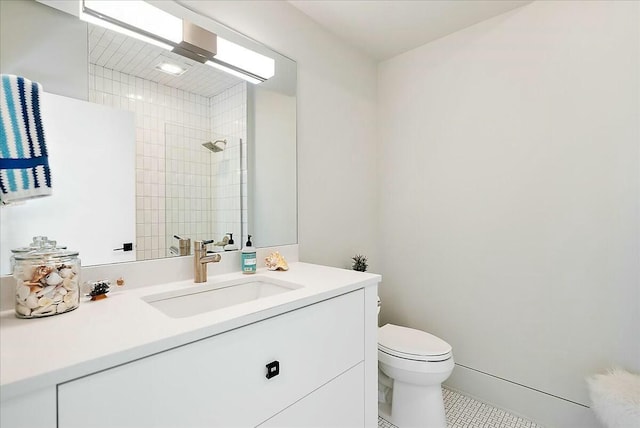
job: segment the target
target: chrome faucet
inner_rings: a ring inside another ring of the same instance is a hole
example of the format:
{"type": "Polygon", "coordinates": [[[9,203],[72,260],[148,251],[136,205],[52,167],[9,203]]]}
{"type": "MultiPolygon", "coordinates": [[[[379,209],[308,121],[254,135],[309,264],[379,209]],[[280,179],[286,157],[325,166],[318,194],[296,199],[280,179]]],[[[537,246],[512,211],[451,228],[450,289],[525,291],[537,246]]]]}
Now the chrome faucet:
{"type": "Polygon", "coordinates": [[[195,240],[194,243],[194,283],[202,283],[207,281],[207,264],[218,262],[222,259],[220,254],[207,255],[207,250],[206,245],[215,241],[211,240],[199,241],[195,240]]]}

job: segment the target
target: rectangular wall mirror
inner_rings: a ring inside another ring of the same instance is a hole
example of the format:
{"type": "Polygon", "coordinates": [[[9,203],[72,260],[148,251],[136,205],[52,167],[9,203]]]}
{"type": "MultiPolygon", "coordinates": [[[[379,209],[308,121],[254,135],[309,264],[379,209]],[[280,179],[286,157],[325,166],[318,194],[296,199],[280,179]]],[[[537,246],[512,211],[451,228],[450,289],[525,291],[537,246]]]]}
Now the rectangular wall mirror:
{"type": "MultiPolygon", "coordinates": [[[[98,195],[88,185],[77,191],[77,201],[106,211],[133,226],[127,230],[110,230],[101,235],[95,232],[104,226],[86,216],[68,227],[82,230],[81,236],[64,229],[65,207],[49,213],[57,227],[48,227],[36,217],[28,222],[30,201],[20,206],[1,207],[2,239],[0,274],[9,273],[10,249],[28,245],[33,236],[46,235],[79,252],[84,265],[89,265],[180,256],[179,239],[222,241],[227,234],[232,234],[236,245],[241,248],[250,233],[257,248],[297,243],[296,154],[296,63],[212,20],[196,14],[173,2],[151,2],[167,12],[190,21],[224,38],[275,60],[275,75],[262,83],[255,84],[172,52],[99,26],[80,21],[78,17],[47,5],[78,4],[74,2],[26,1],[1,3],[1,73],[20,75],[43,84],[43,91],[78,99],[80,110],[96,104],[104,108],[95,120],[108,127],[110,116],[128,112],[134,125],[131,137],[133,146],[111,154],[110,160],[102,162],[93,161],[93,176],[76,176],[75,180],[84,181],[120,175],[123,167],[131,178],[127,189],[102,187],[98,195]],[[76,64],[73,69],[55,72],[49,59],[65,65],[76,64]],[[114,251],[127,241],[134,243],[134,250],[125,257],[122,251],[114,251]],[[93,257],[94,249],[102,247],[102,257],[93,257]],[[100,205],[100,200],[109,201],[109,206],[100,205]]],[[[71,142],[91,151],[91,144],[106,145],[116,151],[120,146],[94,137],[92,123],[79,123],[71,116],[67,125],[73,128],[85,127],[87,134],[71,142]]],[[[54,195],[50,199],[56,198],[56,185],[69,179],[55,179],[68,168],[52,169],[54,195]]],[[[46,144],[57,145],[56,136],[46,144]]],[[[55,164],[64,164],[65,160],[55,159],[55,164]]]]}

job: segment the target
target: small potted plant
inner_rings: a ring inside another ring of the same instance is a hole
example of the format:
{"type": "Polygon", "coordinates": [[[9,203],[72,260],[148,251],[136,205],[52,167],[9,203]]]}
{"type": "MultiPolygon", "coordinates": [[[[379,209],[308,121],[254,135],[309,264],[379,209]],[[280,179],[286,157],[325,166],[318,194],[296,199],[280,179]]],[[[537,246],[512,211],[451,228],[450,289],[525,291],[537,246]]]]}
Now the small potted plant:
{"type": "Polygon", "coordinates": [[[353,257],[352,258],[353,262],[352,267],[353,270],[358,271],[364,272],[366,271],[368,266],[367,261],[367,257],[363,255],[357,254],[353,257]]]}

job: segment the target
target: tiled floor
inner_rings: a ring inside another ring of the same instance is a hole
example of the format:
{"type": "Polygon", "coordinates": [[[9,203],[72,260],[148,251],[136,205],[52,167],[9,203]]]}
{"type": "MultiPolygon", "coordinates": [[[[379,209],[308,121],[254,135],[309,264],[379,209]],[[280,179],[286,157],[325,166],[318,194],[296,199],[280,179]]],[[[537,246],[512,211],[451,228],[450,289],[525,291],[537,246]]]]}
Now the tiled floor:
{"type": "MultiPolygon", "coordinates": [[[[448,428],[542,428],[540,425],[507,412],[445,388],[443,388],[443,394],[448,428]]],[[[378,428],[395,428],[395,426],[380,417],[378,423],[378,428]]]]}

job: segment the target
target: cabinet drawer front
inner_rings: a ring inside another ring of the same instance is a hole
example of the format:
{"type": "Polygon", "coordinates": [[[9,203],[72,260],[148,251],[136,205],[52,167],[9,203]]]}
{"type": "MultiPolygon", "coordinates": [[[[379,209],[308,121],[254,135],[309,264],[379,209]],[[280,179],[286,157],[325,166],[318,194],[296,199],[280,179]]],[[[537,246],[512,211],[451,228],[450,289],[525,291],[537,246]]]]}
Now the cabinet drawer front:
{"type": "Polygon", "coordinates": [[[276,415],[259,426],[259,428],[350,428],[365,427],[364,395],[362,391],[364,380],[364,361],[348,371],[276,415]]]}
{"type": "Polygon", "coordinates": [[[303,397],[362,360],[364,355],[364,292],[360,290],[253,324],[63,384],[58,386],[58,419],[60,428],[81,427],[211,427],[254,426],[303,397]],[[267,380],[266,364],[279,361],[279,374],[267,380]]]}

